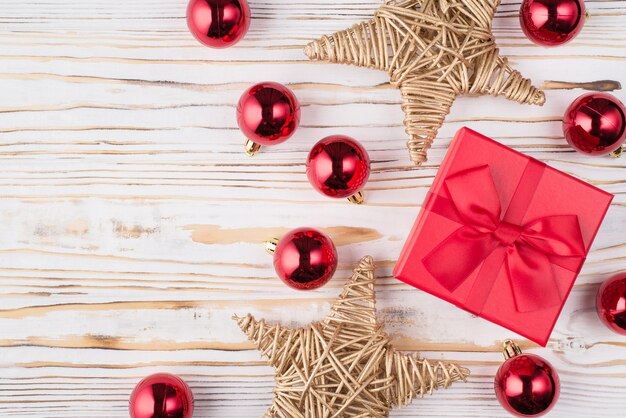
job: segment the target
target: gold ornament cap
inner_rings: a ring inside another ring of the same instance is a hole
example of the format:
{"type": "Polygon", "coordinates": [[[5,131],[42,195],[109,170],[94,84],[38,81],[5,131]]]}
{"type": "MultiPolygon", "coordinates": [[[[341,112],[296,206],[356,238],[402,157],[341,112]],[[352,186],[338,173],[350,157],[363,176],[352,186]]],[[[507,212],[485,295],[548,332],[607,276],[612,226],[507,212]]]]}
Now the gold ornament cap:
{"type": "Polygon", "coordinates": [[[625,145],[622,145],[614,151],[609,154],[610,157],[615,158],[620,158],[622,155],[623,154],[625,145]]]}
{"type": "Polygon", "coordinates": [[[244,149],[246,154],[251,157],[253,156],[260,150],[261,146],[260,144],[256,143],[249,139],[246,139],[246,141],[244,144],[244,149]]]}
{"type": "Polygon", "coordinates": [[[347,199],[350,203],[359,205],[364,203],[364,195],[362,191],[359,191],[353,195],[348,197],[347,199]]]}
{"type": "Polygon", "coordinates": [[[266,252],[271,255],[274,255],[276,248],[278,244],[279,240],[278,238],[274,237],[264,243],[266,252]]]}
{"type": "Polygon", "coordinates": [[[503,349],[502,347],[503,354],[506,360],[519,355],[523,353],[520,347],[513,341],[509,339],[508,339],[503,342],[503,349]]]}

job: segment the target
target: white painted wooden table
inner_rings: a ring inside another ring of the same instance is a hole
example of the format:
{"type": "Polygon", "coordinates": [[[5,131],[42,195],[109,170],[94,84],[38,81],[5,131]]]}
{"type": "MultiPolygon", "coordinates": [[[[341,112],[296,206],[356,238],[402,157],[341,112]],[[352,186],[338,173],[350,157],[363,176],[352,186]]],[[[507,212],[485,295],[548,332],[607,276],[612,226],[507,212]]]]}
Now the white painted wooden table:
{"type": "Polygon", "coordinates": [[[587,1],[591,17],[581,35],[569,45],[551,50],[535,46],[523,37],[517,18],[519,2],[504,1],[494,22],[498,44],[516,68],[548,92],[544,108],[517,105],[500,98],[460,98],[455,104],[423,168],[408,164],[398,92],[388,85],[385,73],[344,66],[309,63],[300,49],[308,41],[369,17],[379,0],[347,1],[250,0],[253,19],[248,36],[234,48],[214,51],[198,45],[185,28],[185,0],[0,0],[0,325],[0,417],[125,417],[129,393],[140,378],[158,370],[179,374],[189,382],[196,396],[196,417],[259,417],[272,400],[272,371],[230,319],[231,313],[248,313],[291,324],[322,318],[359,257],[372,254],[378,263],[379,314],[398,347],[460,362],[472,369],[471,381],[437,393],[391,415],[397,417],[505,417],[493,395],[493,376],[502,359],[498,346],[513,334],[391,278],[391,270],[454,131],[465,125],[615,194],[615,199],[546,350],[519,339],[527,351],[543,355],[557,367],[562,381],[562,395],[550,417],[623,417],[626,412],[626,339],[611,333],[596,318],[593,301],[599,284],[613,273],[626,269],[626,159],[590,158],[576,153],[563,142],[560,118],[566,106],[586,89],[605,88],[626,101],[619,82],[626,82],[626,2],[587,1]],[[245,87],[264,79],[288,83],[302,102],[302,125],[293,139],[251,159],[245,156],[235,118],[235,103],[245,87]],[[275,278],[271,261],[259,241],[303,224],[327,229],[338,245],[340,265],[335,279],[318,292],[294,292],[275,278]],[[322,198],[307,184],[304,162],[312,143],[331,133],[349,134],[363,142],[373,161],[365,207],[322,198]]]}

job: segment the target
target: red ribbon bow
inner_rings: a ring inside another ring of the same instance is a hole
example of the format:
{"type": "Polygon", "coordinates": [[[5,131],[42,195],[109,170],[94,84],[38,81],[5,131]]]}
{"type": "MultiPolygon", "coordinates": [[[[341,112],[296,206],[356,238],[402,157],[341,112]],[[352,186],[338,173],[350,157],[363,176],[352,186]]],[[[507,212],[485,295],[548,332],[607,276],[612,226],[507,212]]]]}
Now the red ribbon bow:
{"type": "Polygon", "coordinates": [[[436,196],[432,207],[433,211],[462,225],[433,249],[423,260],[426,269],[447,289],[452,292],[482,263],[466,306],[477,313],[481,311],[501,268],[505,266],[517,310],[524,312],[550,307],[561,303],[562,299],[552,266],[557,265],[572,271],[578,271],[584,260],[584,247],[577,215],[559,215],[542,217],[521,225],[522,220],[545,168],[544,164],[532,159],[528,163],[505,214],[501,217],[501,206],[499,196],[488,166],[473,168],[446,178],[445,183],[450,198],[436,196]]]}

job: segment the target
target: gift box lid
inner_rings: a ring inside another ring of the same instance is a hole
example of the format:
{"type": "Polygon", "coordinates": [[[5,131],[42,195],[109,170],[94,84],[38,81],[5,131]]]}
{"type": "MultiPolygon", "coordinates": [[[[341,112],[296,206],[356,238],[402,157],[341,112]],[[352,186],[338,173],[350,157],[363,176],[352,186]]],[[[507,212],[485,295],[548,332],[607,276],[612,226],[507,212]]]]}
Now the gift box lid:
{"type": "Polygon", "coordinates": [[[488,138],[468,128],[462,128],[455,136],[404,246],[394,270],[395,277],[545,346],[613,197],[606,192],[488,138]]]}

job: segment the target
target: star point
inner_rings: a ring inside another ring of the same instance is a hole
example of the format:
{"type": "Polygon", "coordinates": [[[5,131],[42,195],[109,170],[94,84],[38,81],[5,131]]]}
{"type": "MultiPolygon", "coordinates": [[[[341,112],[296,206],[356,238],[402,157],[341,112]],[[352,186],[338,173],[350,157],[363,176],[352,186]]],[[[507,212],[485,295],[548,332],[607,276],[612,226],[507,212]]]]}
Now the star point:
{"type": "Polygon", "coordinates": [[[500,1],[478,0],[387,0],[379,8],[372,19],[356,24],[350,28],[321,38],[306,45],[304,51],[309,59],[333,63],[343,63],[385,71],[389,74],[391,84],[400,89],[405,120],[405,129],[410,138],[407,143],[411,160],[418,165],[426,161],[427,152],[452,105],[458,95],[484,95],[501,96],[520,103],[542,105],[545,101],[544,93],[531,85],[531,81],[509,66],[506,58],[500,56],[491,29],[492,20],[500,1]]]}
{"type": "Polygon", "coordinates": [[[279,325],[269,326],[262,320],[256,320],[250,313],[244,317],[232,316],[241,329],[276,370],[276,384],[273,403],[264,417],[300,418],[361,417],[386,417],[392,408],[405,406],[414,399],[432,393],[435,389],[448,387],[453,381],[465,380],[470,371],[456,365],[439,361],[434,363],[414,356],[397,352],[376,319],[373,259],[368,256],[361,259],[326,318],[307,327],[291,329],[279,325]]]}

